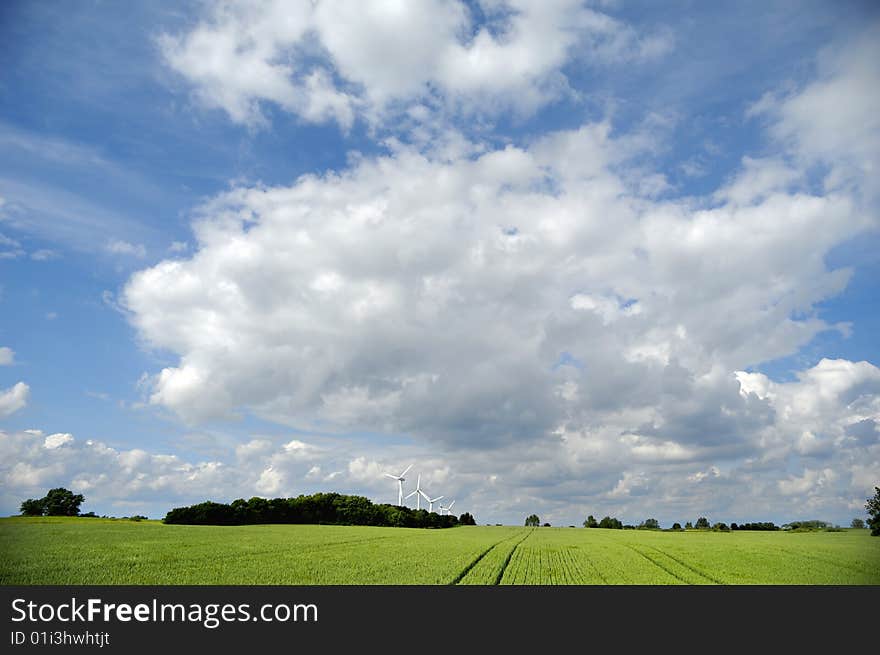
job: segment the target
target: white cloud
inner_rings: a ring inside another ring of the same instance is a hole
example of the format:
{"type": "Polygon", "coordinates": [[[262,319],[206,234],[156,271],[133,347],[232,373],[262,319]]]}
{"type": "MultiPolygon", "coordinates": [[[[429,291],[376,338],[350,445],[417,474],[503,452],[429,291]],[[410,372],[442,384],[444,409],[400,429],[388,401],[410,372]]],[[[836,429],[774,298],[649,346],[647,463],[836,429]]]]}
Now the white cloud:
{"type": "Polygon", "coordinates": [[[0,347],[0,366],[8,366],[14,364],[14,352],[11,348],[7,347],[0,347]]]}
{"type": "Polygon", "coordinates": [[[255,489],[261,493],[268,495],[273,495],[279,492],[283,483],[283,477],[280,472],[274,470],[272,466],[268,466],[260,475],[255,485],[255,489]]]}
{"type": "Polygon", "coordinates": [[[53,449],[58,448],[70,443],[74,440],[73,436],[69,433],[55,433],[46,437],[44,441],[44,447],[48,449],[53,449]]]}
{"type": "Polygon", "coordinates": [[[167,64],[194,85],[196,97],[207,106],[223,109],[235,122],[256,125],[266,122],[260,104],[269,101],[309,122],[335,121],[347,130],[358,113],[375,122],[392,106],[425,100],[452,108],[492,113],[508,108],[527,113],[569,91],[562,68],[573,60],[585,65],[660,57],[673,46],[670,33],[640,34],[632,27],[571,0],[559,0],[539,6],[518,0],[480,5],[488,22],[476,27],[471,11],[462,1],[418,0],[402,3],[375,1],[328,0],[320,3],[296,5],[274,1],[232,5],[215,3],[201,22],[186,34],[161,36],[159,43],[167,64]]]}
{"type": "Polygon", "coordinates": [[[808,163],[821,162],[830,168],[824,182],[829,189],[858,186],[876,202],[880,197],[880,187],[877,183],[877,172],[880,168],[880,84],[880,26],[874,22],[855,37],[828,47],[819,55],[817,78],[789,95],[768,94],[752,107],[751,114],[769,116],[771,133],[798,156],[808,163]]]}
{"type": "Polygon", "coordinates": [[[138,258],[142,258],[146,256],[146,248],[141,244],[133,244],[123,240],[111,239],[105,245],[106,252],[113,254],[137,257],[138,258]]]}
{"type": "Polygon", "coordinates": [[[10,388],[4,389],[0,389],[0,417],[7,417],[26,406],[30,389],[28,385],[23,382],[18,382],[10,388]]]}
{"type": "Polygon", "coordinates": [[[794,182],[798,181],[801,175],[798,171],[779,159],[756,159],[746,156],[742,162],[742,168],[733,180],[716,192],[715,197],[722,200],[738,205],[746,205],[774,193],[785,192],[794,182]]]}
{"type": "MultiPolygon", "coordinates": [[[[304,429],[318,426],[399,431],[449,443],[462,439],[477,448],[550,435],[564,421],[584,426],[603,421],[603,412],[655,407],[668,397],[668,410],[685,417],[693,408],[668,390],[672,381],[707,401],[741,404],[732,376],[736,370],[794,352],[828,325],[814,315],[814,305],[845,287],[848,271],[828,271],[823,254],[869,225],[843,194],[818,196],[795,190],[704,208],[681,200],[653,201],[631,197],[616,170],[638,152],[630,141],[615,142],[606,123],[546,136],[526,148],[512,146],[440,162],[404,145],[377,159],[361,159],[341,174],[302,177],[291,187],[237,188],[205,204],[195,225],[196,256],[165,261],[132,277],[122,294],[134,324],[151,345],[179,354],[181,360],[153,377],[150,400],[194,421],[246,411],[304,429]],[[559,395],[556,388],[571,380],[579,394],[559,395]],[[582,367],[555,366],[565,352],[582,367]]],[[[656,439],[672,417],[655,416],[648,422],[656,439]]],[[[661,452],[648,443],[641,452],[661,452]]]]}

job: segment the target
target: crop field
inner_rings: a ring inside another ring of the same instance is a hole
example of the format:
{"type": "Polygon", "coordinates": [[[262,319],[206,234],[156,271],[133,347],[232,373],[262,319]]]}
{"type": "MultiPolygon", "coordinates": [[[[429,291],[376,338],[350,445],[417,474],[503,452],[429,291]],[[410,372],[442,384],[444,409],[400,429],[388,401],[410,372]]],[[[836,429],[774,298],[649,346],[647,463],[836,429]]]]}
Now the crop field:
{"type": "Polygon", "coordinates": [[[574,528],[464,527],[439,530],[311,525],[193,526],[83,518],[0,518],[0,584],[270,584],[274,585],[327,584],[518,584],[630,584],[653,585],[682,584],[807,584],[880,585],[880,538],[871,538],[866,530],[801,533],[765,532],[683,532],[631,531],[574,528]]]}

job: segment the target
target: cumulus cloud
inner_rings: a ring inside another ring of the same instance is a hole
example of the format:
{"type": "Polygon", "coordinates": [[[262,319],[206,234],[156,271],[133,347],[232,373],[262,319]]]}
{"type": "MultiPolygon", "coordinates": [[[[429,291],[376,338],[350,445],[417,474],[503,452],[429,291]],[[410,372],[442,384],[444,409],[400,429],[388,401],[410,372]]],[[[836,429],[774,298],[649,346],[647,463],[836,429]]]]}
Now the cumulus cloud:
{"type": "Polygon", "coordinates": [[[836,44],[825,49],[817,59],[817,78],[788,94],[768,93],[750,109],[752,114],[769,118],[771,134],[805,162],[824,164],[829,170],[824,182],[828,188],[857,187],[875,201],[880,197],[880,187],[877,183],[877,172],[880,168],[880,88],[876,82],[880,77],[880,25],[874,23],[842,45],[836,44]]]}
{"type": "Polygon", "coordinates": [[[816,316],[814,305],[842,290],[849,271],[827,269],[824,254],[870,225],[844,194],[813,195],[800,188],[705,207],[688,200],[649,200],[635,194],[616,170],[639,152],[630,141],[614,139],[606,122],[548,135],[532,143],[439,161],[407,145],[375,159],[361,159],[342,173],[303,176],[290,187],[238,187],[203,206],[194,227],[199,251],[188,259],[168,260],[134,275],[122,293],[132,321],[149,344],[179,354],[180,361],[153,376],[150,400],[193,422],[244,411],[307,430],[320,426],[394,431],[441,443],[487,448],[529,439],[550,439],[562,427],[584,429],[614,422],[622,432],[639,437],[642,456],[694,456],[706,447],[742,452],[744,436],[770,419],[764,401],[740,397],[733,372],[795,351],[830,326],[816,316]]]}
{"type": "Polygon", "coordinates": [[[46,437],[44,441],[44,448],[51,449],[58,448],[70,443],[74,440],[72,435],[69,433],[54,433],[46,437]]]}
{"type": "Polygon", "coordinates": [[[11,506],[29,495],[42,493],[53,486],[65,486],[85,495],[92,501],[122,503],[129,501],[148,505],[154,499],[204,498],[222,491],[225,469],[219,462],[188,463],[173,455],[152,454],[140,449],[119,450],[93,440],[82,441],[67,433],[58,433],[46,436],[39,430],[28,430],[20,432],[0,432],[0,451],[3,463],[0,467],[0,478],[4,492],[4,501],[11,506]]]}
{"type": "Polygon", "coordinates": [[[538,6],[519,0],[480,3],[476,8],[457,1],[422,0],[406,2],[327,0],[296,5],[274,1],[239,4],[216,3],[191,31],[177,35],[163,34],[158,42],[169,66],[190,81],[203,104],[222,109],[236,122],[254,125],[266,122],[261,104],[270,102],[308,122],[334,121],[347,130],[359,114],[374,123],[391,107],[427,101],[470,112],[509,109],[527,113],[569,91],[563,67],[574,60],[583,65],[660,57],[673,46],[669,32],[639,33],[633,27],[572,0],[558,0],[538,6]]]}
{"type": "Polygon", "coordinates": [[[30,390],[29,386],[23,382],[18,382],[10,388],[4,389],[0,389],[0,417],[7,417],[26,406],[30,390]]]}

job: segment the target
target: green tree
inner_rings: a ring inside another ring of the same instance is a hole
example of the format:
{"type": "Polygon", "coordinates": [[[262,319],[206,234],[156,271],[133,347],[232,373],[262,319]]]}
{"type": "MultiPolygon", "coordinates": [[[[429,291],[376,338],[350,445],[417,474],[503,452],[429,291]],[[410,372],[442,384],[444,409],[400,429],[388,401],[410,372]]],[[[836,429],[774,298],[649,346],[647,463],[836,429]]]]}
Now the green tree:
{"type": "Polygon", "coordinates": [[[880,536],[880,487],[875,487],[875,495],[867,500],[865,507],[869,517],[867,523],[871,530],[871,536],[880,536]]]}
{"type": "Polygon", "coordinates": [[[864,529],[865,527],[865,522],[860,518],[854,518],[851,523],[851,528],[860,529],[864,529]]]}
{"type": "Polygon", "coordinates": [[[675,522],[672,527],[672,530],[680,531],[682,528],[680,524],[681,523],[675,522]]]}
{"type": "Polygon", "coordinates": [[[21,515],[26,516],[42,516],[45,510],[44,499],[27,499],[21,503],[20,510],[21,515]]]}
{"type": "Polygon", "coordinates": [[[708,519],[705,517],[699,517],[694,526],[698,529],[709,529],[710,525],[708,519]]]}
{"type": "Polygon", "coordinates": [[[476,525],[476,522],[473,516],[470,513],[466,512],[459,517],[459,525],[476,525]]]}
{"type": "Polygon", "coordinates": [[[622,523],[619,519],[608,516],[606,516],[599,522],[598,526],[599,528],[614,529],[622,529],[623,527],[622,523]]]}
{"type": "Polygon", "coordinates": [[[598,522],[596,520],[593,515],[589,515],[582,525],[586,528],[595,528],[599,526],[598,522]]]}
{"type": "Polygon", "coordinates": [[[640,524],[639,528],[646,529],[659,529],[660,525],[658,520],[653,518],[649,518],[644,521],[640,524]]]}
{"type": "Polygon", "coordinates": [[[685,525],[685,530],[689,530],[693,529],[693,526],[691,522],[689,520],[685,525]]]}
{"type": "Polygon", "coordinates": [[[526,518],[525,522],[525,526],[530,527],[536,527],[540,526],[540,518],[536,514],[532,514],[526,518]]]}
{"type": "Polygon", "coordinates": [[[54,488],[49,491],[43,500],[46,515],[51,516],[77,516],[79,513],[79,507],[84,501],[84,496],[80,494],[74,494],[70,491],[64,488],[54,488]]]}

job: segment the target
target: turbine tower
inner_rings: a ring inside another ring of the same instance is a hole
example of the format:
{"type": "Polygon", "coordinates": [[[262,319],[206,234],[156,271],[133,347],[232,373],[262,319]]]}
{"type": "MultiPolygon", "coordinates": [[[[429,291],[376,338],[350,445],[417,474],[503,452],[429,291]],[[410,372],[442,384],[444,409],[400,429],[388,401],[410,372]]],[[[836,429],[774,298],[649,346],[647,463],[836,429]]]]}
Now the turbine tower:
{"type": "Polygon", "coordinates": [[[448,505],[450,506],[445,507],[441,504],[439,508],[440,509],[440,513],[442,516],[444,511],[445,511],[447,515],[451,514],[452,507],[454,506],[455,500],[454,500],[448,505]]]}
{"type": "Polygon", "coordinates": [[[415,495],[417,499],[417,510],[421,509],[420,508],[420,501],[421,497],[425,497],[427,500],[427,497],[422,490],[420,486],[420,474],[418,475],[416,489],[407,495],[405,498],[408,499],[412,496],[415,495]]]}
{"type": "Polygon", "coordinates": [[[411,463],[401,474],[396,476],[388,473],[383,474],[390,478],[395,479],[398,483],[398,506],[404,506],[403,498],[403,483],[405,480],[405,476],[407,472],[411,469],[413,465],[411,463]]]}

